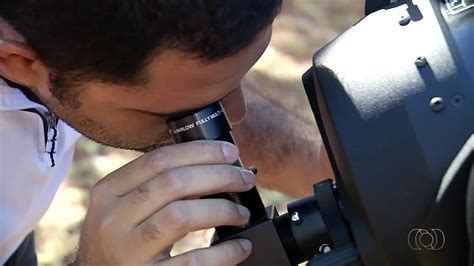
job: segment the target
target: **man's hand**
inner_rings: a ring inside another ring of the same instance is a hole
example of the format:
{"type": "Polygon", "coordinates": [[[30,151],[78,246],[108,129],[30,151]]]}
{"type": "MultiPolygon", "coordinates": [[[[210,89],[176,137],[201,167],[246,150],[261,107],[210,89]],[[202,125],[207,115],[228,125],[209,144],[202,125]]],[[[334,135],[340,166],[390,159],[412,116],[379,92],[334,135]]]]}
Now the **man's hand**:
{"type": "Polygon", "coordinates": [[[80,265],[148,265],[152,264],[165,265],[234,265],[242,261],[251,253],[251,243],[247,240],[232,240],[209,248],[199,249],[171,258],[169,252],[173,244],[189,232],[224,225],[242,225],[247,224],[250,214],[247,208],[223,199],[198,199],[203,196],[223,192],[242,192],[251,189],[255,183],[255,176],[249,171],[232,165],[238,158],[238,150],[233,144],[217,141],[195,141],[187,143],[163,147],[138,158],[100,180],[92,190],[90,206],[83,225],[78,259],[80,265]]]}

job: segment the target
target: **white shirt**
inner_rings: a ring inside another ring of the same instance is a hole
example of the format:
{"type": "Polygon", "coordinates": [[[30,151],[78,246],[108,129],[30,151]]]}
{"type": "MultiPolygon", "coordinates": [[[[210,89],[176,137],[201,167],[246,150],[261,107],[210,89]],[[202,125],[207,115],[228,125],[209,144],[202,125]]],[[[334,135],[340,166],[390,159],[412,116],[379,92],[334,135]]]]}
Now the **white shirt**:
{"type": "Polygon", "coordinates": [[[9,86],[0,78],[0,213],[0,265],[3,265],[14,252],[23,240],[35,227],[48,208],[72,161],[74,144],[80,135],[62,121],[47,121],[48,111],[44,106],[31,101],[19,90],[9,86]]]}

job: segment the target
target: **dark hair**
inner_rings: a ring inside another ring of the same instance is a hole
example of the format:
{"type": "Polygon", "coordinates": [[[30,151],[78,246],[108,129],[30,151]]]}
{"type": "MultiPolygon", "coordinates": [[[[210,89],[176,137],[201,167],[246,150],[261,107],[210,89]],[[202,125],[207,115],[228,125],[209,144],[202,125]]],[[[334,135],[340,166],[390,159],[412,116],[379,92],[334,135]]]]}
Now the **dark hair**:
{"type": "Polygon", "coordinates": [[[175,48],[193,55],[197,58],[211,61],[231,56],[249,45],[261,31],[272,23],[281,6],[281,0],[0,0],[0,16],[22,34],[48,68],[59,74],[65,74],[88,79],[92,78],[116,82],[129,82],[138,76],[152,54],[158,53],[166,49],[175,48]]]}

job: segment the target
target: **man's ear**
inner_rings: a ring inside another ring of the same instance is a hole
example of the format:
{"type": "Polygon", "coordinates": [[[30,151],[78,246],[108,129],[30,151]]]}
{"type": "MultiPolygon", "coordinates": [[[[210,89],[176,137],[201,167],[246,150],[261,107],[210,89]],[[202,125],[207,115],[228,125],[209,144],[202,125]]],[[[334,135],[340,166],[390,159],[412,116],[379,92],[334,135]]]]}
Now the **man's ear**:
{"type": "Polygon", "coordinates": [[[48,72],[46,68],[39,59],[37,55],[31,47],[25,42],[13,40],[0,40],[0,75],[4,77],[27,87],[36,87],[44,79],[48,72]]]}

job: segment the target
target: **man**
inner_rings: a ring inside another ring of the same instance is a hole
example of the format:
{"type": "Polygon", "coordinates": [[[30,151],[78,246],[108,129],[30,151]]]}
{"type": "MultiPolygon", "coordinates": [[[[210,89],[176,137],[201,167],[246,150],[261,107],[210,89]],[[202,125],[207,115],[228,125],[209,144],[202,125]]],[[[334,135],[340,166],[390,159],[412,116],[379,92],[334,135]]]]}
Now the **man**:
{"type": "Polygon", "coordinates": [[[246,106],[240,82],[268,45],[271,35],[271,25],[281,6],[281,0],[176,1],[166,0],[93,0],[75,1],[53,0],[2,0],[0,4],[1,29],[0,58],[1,90],[0,115],[2,132],[0,213],[0,263],[10,265],[27,263],[31,258],[31,231],[46,210],[72,158],[72,147],[77,135],[68,125],[87,137],[106,145],[146,152],[142,156],[103,178],[92,190],[90,206],[83,225],[77,262],[85,265],[102,264],[219,265],[236,264],[248,257],[252,244],[246,240],[229,241],[213,247],[192,251],[170,259],[170,246],[191,231],[225,225],[244,225],[250,214],[245,207],[220,199],[198,199],[202,196],[221,192],[243,192],[255,186],[255,176],[250,172],[231,165],[240,154],[234,145],[216,141],[199,141],[171,146],[165,123],[170,116],[198,108],[222,99],[232,123],[242,122],[234,129],[242,159],[256,165],[264,174],[259,177],[259,183],[293,193],[302,193],[302,187],[309,187],[317,178],[329,174],[320,141],[314,127],[276,105],[253,90],[245,90],[246,106]]]}

